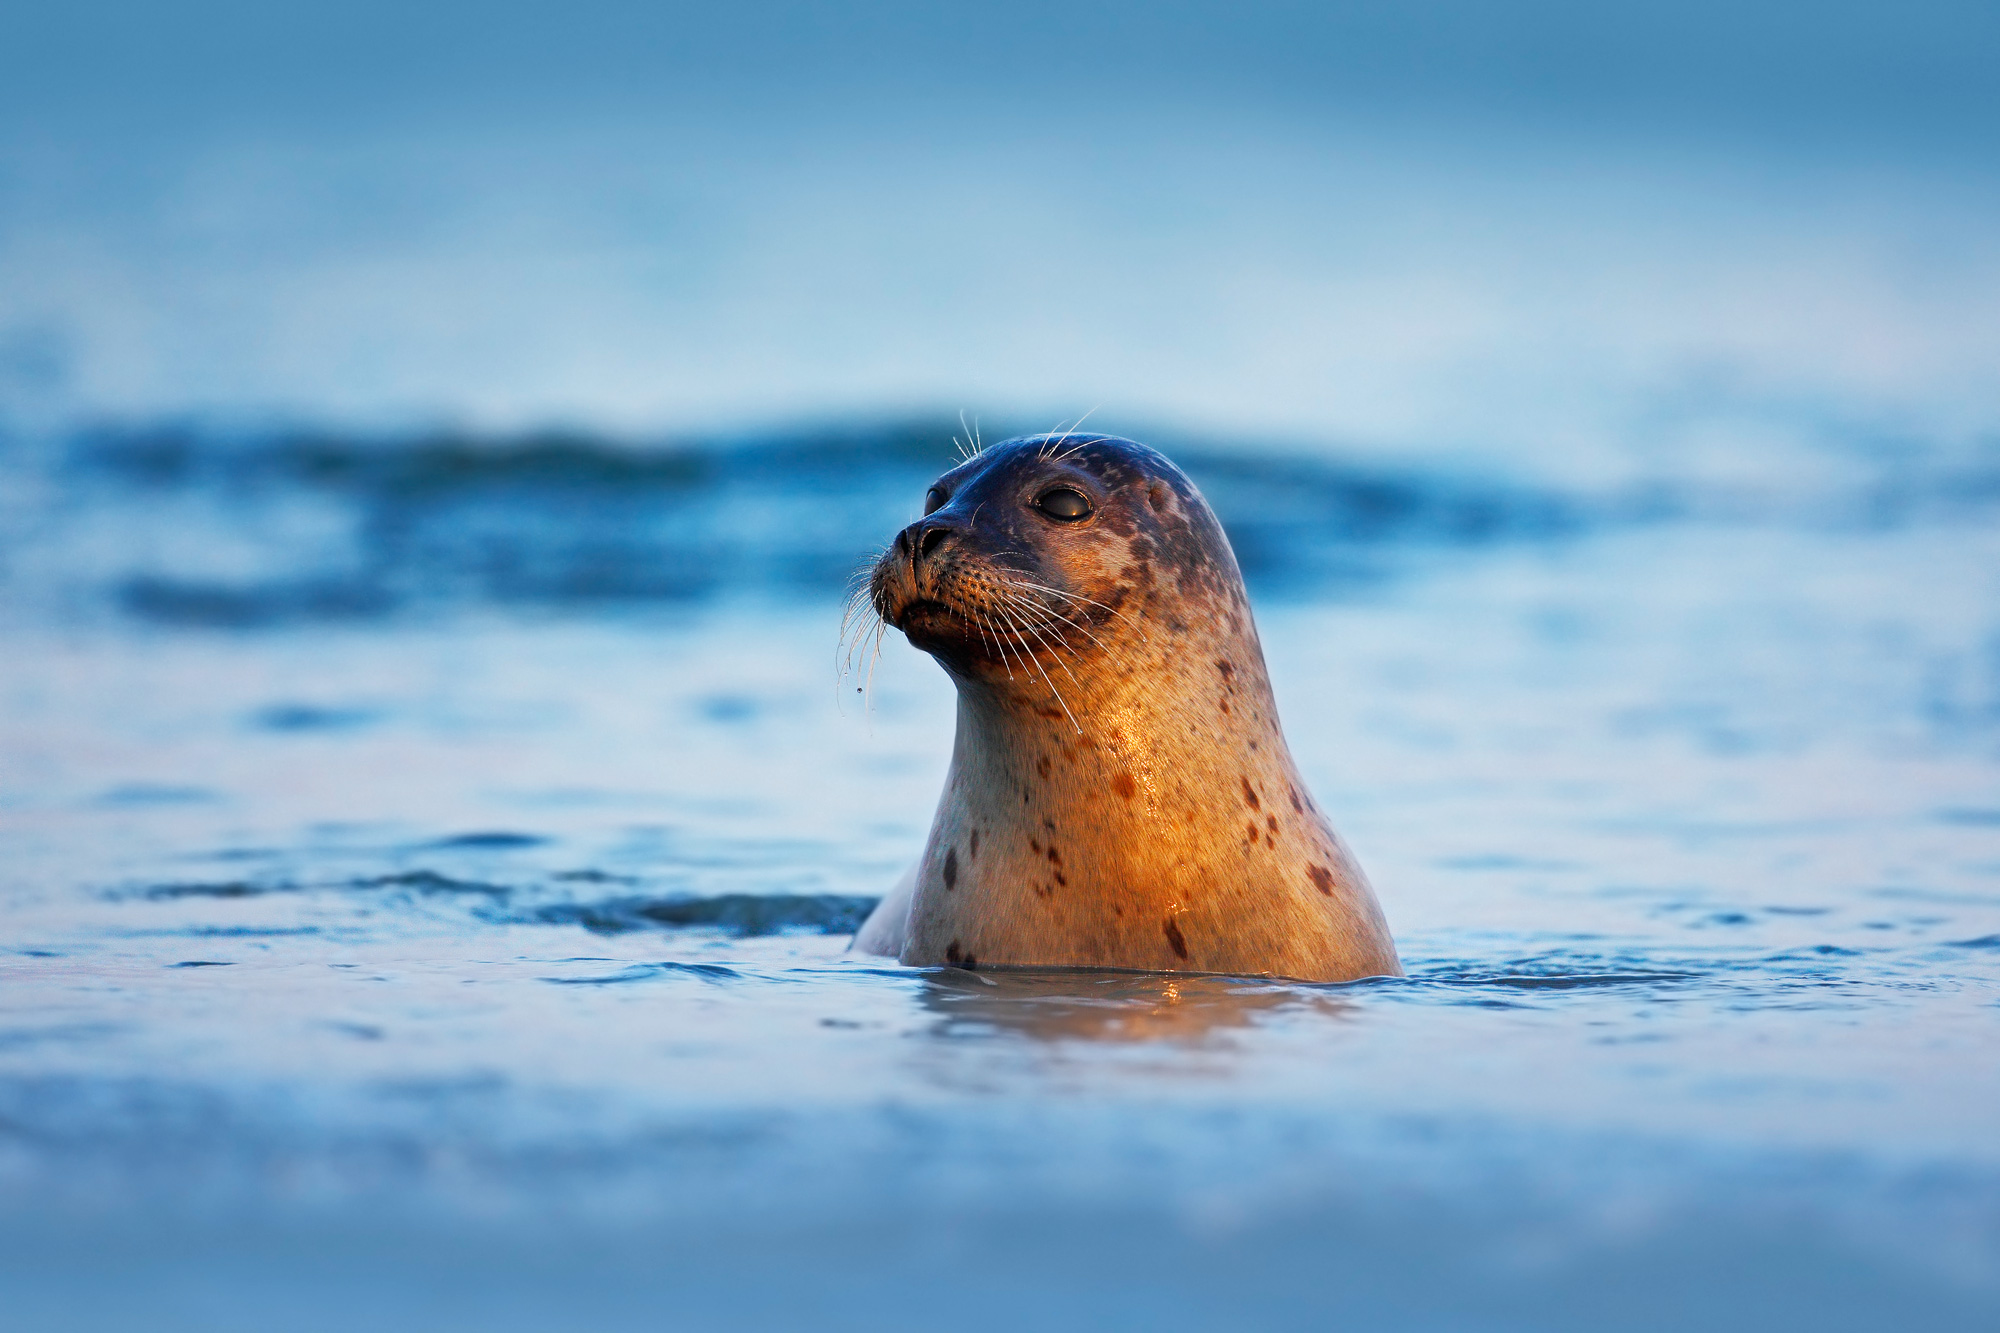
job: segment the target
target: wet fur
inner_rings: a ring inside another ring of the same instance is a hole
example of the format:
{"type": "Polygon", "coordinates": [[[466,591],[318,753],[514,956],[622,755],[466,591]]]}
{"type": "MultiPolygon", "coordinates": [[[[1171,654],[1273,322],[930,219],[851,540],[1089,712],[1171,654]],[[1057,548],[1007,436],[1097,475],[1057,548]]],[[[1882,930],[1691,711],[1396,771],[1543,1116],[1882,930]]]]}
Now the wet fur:
{"type": "Polygon", "coordinates": [[[1284,742],[1240,573],[1226,537],[1198,490],[1164,456],[1131,441],[1094,435],[1029,437],[991,446],[939,478],[946,503],[899,535],[871,570],[866,594],[875,612],[939,661],[958,686],[957,734],[949,775],[920,864],[864,925],[855,945],[918,965],[1098,966],[1339,980],[1402,972],[1371,886],[1308,793],[1284,742]],[[1062,524],[1033,505],[1055,483],[1082,489],[1095,506],[1087,519],[1062,524]]]}

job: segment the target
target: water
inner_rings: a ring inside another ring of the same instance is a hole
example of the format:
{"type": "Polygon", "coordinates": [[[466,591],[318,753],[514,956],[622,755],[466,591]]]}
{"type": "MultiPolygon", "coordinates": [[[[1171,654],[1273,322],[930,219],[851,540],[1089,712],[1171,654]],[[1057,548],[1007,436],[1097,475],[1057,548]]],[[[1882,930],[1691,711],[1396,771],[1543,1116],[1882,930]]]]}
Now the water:
{"type": "Polygon", "coordinates": [[[833,663],[841,580],[901,520],[949,450],[926,424],[643,447],[592,438],[356,440],[179,429],[14,444],[4,459],[5,658],[1,660],[0,1273],[26,1327],[253,1327],[315,1327],[814,1326],[1286,1327],[1332,1319],[1399,1328],[1990,1327],[2000,1298],[2000,536],[1991,460],[1891,456],[1735,490],[1663,477],[1615,489],[1184,442],[1173,450],[1210,493],[1243,554],[1293,752],[1376,882],[1410,977],[1338,987],[1125,975],[925,972],[846,955],[846,932],[920,847],[950,747],[950,689],[929,662],[892,641],[864,697],[833,663]]]}

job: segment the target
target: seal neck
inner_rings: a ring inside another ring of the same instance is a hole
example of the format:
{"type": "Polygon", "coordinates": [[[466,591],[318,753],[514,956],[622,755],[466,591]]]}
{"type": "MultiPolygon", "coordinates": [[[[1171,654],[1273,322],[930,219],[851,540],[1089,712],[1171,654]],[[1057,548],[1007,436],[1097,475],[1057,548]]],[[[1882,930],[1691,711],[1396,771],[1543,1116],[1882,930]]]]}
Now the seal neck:
{"type": "Polygon", "coordinates": [[[1094,655],[1072,664],[1044,657],[1015,665],[1011,679],[1003,672],[974,676],[946,667],[958,690],[959,748],[997,754],[1056,748],[1064,752],[1103,752],[1146,770],[1167,770],[1199,760],[1205,764],[1219,749],[1256,756],[1259,766],[1291,767],[1261,650],[1252,627],[1247,632],[1194,645],[1171,639],[1134,645],[1117,659],[1094,655]]]}

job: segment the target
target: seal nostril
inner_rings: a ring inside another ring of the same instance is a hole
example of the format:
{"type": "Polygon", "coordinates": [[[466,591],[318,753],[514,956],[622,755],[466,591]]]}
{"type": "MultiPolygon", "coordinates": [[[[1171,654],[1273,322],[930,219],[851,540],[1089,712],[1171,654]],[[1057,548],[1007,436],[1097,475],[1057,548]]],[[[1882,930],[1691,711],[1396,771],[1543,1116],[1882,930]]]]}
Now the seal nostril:
{"type": "Polygon", "coordinates": [[[952,535],[951,525],[934,523],[924,520],[910,525],[897,534],[893,548],[898,557],[909,562],[912,568],[935,553],[952,535]]]}

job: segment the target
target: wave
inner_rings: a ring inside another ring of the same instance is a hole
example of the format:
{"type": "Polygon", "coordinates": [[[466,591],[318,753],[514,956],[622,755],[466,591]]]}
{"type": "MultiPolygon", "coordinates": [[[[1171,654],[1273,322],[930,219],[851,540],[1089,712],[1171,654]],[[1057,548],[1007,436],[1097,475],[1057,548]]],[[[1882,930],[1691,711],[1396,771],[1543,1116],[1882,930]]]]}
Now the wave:
{"type": "MultiPolygon", "coordinates": [[[[41,503],[0,537],[0,569],[57,602],[112,607],[141,623],[241,629],[316,622],[377,621],[448,606],[482,606],[584,614],[695,602],[743,591],[823,598],[840,590],[856,566],[912,515],[926,482],[953,462],[952,424],[912,421],[747,438],[638,442],[573,432],[491,437],[446,433],[376,436],[301,431],[227,432],[184,425],[93,429],[34,464],[24,452],[0,462],[41,503]]],[[[1325,596],[1392,576],[1410,553],[1565,540],[1613,527],[1769,513],[1770,501],[1661,483],[1600,494],[1444,467],[1420,468],[1193,441],[1167,447],[1215,505],[1250,583],[1262,595],[1325,596]]],[[[1921,478],[1897,471],[1840,500],[1843,514],[1870,525],[1913,521],[1951,508],[1985,514],[2000,504],[2000,465],[1921,478]]]]}
{"type": "Polygon", "coordinates": [[[640,929],[718,929],[742,937],[794,932],[849,934],[857,930],[880,900],[871,896],[824,894],[756,894],[736,893],[704,897],[622,898],[586,904],[551,904],[536,909],[522,919],[542,924],[575,924],[597,934],[618,934],[640,929]]]}
{"type": "MultiPolygon", "coordinates": [[[[702,896],[629,894],[592,901],[545,901],[548,889],[536,882],[502,883],[457,877],[426,868],[319,883],[237,880],[161,883],[112,892],[113,900],[138,897],[154,902],[243,899],[313,893],[389,894],[409,900],[458,901],[483,920],[497,924],[577,926],[597,935],[616,935],[642,930],[721,931],[741,938],[788,933],[849,934],[856,931],[881,899],[868,895],[733,892],[702,896]]],[[[609,879],[598,872],[572,872],[554,877],[566,881],[609,879]]],[[[190,926],[176,933],[207,936],[228,931],[210,926],[190,926]]]]}

